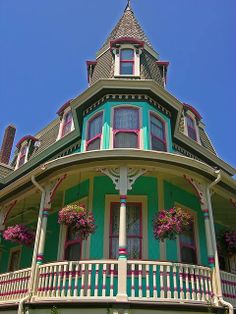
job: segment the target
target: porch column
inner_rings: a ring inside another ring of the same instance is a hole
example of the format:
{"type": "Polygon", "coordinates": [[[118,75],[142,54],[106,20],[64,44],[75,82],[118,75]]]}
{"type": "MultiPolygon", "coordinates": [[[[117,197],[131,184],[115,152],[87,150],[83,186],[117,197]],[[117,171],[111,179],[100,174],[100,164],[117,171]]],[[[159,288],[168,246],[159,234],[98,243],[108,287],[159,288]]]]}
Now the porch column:
{"type": "Polygon", "coordinates": [[[117,302],[124,302],[128,301],[127,288],[127,243],[126,220],[126,209],[127,195],[127,191],[132,189],[132,187],[137,178],[148,171],[145,169],[139,169],[129,168],[126,166],[121,166],[123,167],[113,169],[109,169],[105,168],[99,170],[107,176],[112,180],[115,185],[116,190],[119,190],[120,198],[120,213],[119,236],[119,246],[118,269],[118,292],[116,298],[117,302]]]}
{"type": "Polygon", "coordinates": [[[51,208],[52,207],[48,204],[49,205],[48,207],[44,207],[42,215],[41,233],[40,234],[39,242],[37,254],[36,261],[37,259],[37,264],[41,265],[44,259],[44,254],[45,242],[47,227],[48,215],[49,211],[51,208]]]}

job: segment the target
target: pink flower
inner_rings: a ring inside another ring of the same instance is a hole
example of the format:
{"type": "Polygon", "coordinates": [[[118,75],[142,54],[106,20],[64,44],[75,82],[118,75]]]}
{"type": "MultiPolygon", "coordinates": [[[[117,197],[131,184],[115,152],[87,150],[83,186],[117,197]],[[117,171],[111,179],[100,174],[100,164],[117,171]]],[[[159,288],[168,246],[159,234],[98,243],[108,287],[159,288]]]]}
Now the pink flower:
{"type": "Polygon", "coordinates": [[[3,238],[6,240],[22,244],[28,246],[30,246],[34,241],[35,235],[33,231],[28,227],[24,225],[16,224],[18,225],[8,227],[3,233],[3,238]]]}

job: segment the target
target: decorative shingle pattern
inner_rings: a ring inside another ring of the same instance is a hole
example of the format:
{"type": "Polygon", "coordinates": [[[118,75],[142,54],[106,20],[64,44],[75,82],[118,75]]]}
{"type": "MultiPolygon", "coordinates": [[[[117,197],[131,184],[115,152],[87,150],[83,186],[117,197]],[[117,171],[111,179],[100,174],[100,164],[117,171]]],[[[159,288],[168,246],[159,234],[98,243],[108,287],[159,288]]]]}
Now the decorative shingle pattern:
{"type": "Polygon", "coordinates": [[[113,77],[114,71],[114,63],[112,55],[112,51],[108,50],[103,54],[96,60],[97,62],[91,80],[91,84],[93,84],[100,79],[110,78],[113,77]]]}
{"type": "Polygon", "coordinates": [[[143,41],[149,46],[152,47],[150,42],[149,40],[142,29],[139,23],[134,15],[133,11],[129,9],[126,9],[123,15],[117,24],[108,37],[102,48],[108,44],[112,40],[124,37],[129,37],[134,38],[138,40],[143,41]]]}
{"type": "Polygon", "coordinates": [[[13,169],[8,166],[7,166],[4,164],[0,163],[0,178],[4,178],[5,177],[14,171],[13,170],[13,169]]]}
{"type": "Polygon", "coordinates": [[[199,128],[199,134],[202,145],[214,154],[216,155],[215,149],[214,148],[211,143],[207,134],[204,130],[205,129],[199,128]]]}
{"type": "Polygon", "coordinates": [[[156,60],[151,54],[144,50],[142,54],[141,55],[141,79],[152,79],[158,83],[159,85],[163,86],[163,82],[160,70],[157,64],[156,65],[156,60]]]}

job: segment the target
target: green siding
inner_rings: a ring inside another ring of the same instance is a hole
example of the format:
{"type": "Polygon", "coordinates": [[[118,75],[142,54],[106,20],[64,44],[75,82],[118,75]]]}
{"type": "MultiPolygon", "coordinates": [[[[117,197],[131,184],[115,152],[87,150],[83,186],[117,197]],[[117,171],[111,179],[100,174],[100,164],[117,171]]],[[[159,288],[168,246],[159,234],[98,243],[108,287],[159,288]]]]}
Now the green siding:
{"type": "Polygon", "coordinates": [[[86,181],[81,182],[81,184],[76,185],[72,187],[65,191],[65,199],[64,203],[65,205],[76,201],[84,197],[88,196],[89,192],[89,180],[84,180],[86,181]]]}
{"type": "MultiPolygon", "coordinates": [[[[164,203],[166,209],[173,207],[177,203],[181,205],[189,208],[195,211],[197,215],[197,224],[198,222],[197,228],[198,240],[200,252],[200,258],[199,262],[204,265],[208,265],[207,257],[206,240],[204,224],[204,219],[201,210],[200,204],[198,198],[194,195],[170,183],[165,181],[164,184],[164,203]]],[[[166,240],[166,256],[167,260],[172,261],[178,261],[177,250],[177,240],[166,240]]]]}
{"type": "Polygon", "coordinates": [[[60,226],[58,223],[58,212],[54,212],[48,216],[48,220],[47,229],[46,235],[45,246],[44,263],[55,261],[57,260],[58,246],[59,240],[60,226]]]}
{"type": "Polygon", "coordinates": [[[144,150],[148,150],[151,149],[150,138],[149,112],[151,111],[158,114],[165,122],[167,126],[167,138],[168,146],[167,148],[169,152],[173,152],[172,145],[171,126],[169,118],[165,116],[162,112],[152,106],[148,102],[126,101],[108,101],[88,115],[84,118],[83,123],[82,137],[81,146],[81,151],[82,153],[85,149],[87,122],[95,113],[103,111],[103,128],[102,132],[103,134],[102,145],[102,149],[110,149],[110,129],[113,123],[112,118],[112,109],[117,106],[125,105],[130,106],[136,106],[140,108],[141,114],[141,123],[140,127],[143,132],[143,140],[144,150]]]}

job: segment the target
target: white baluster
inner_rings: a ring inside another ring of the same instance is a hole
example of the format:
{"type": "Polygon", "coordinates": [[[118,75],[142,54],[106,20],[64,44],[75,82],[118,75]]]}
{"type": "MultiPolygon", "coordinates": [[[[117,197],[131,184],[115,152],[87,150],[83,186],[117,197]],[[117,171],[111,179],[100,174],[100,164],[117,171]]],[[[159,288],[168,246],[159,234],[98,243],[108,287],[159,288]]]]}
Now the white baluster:
{"type": "Polygon", "coordinates": [[[74,297],[77,297],[78,293],[78,277],[80,269],[80,265],[77,261],[75,269],[75,276],[74,291],[74,297]]]}
{"type": "Polygon", "coordinates": [[[164,279],[164,267],[162,264],[160,267],[160,296],[161,298],[165,298],[165,294],[164,279]]]}
{"type": "Polygon", "coordinates": [[[183,275],[184,277],[183,268],[181,265],[179,268],[179,275],[180,291],[180,299],[184,299],[184,295],[183,284],[183,275]]]}
{"type": "Polygon", "coordinates": [[[178,294],[177,279],[177,272],[176,265],[173,265],[173,282],[174,288],[173,286],[174,292],[174,299],[178,299],[178,294]]]}
{"type": "Polygon", "coordinates": [[[189,269],[187,265],[185,268],[185,278],[186,294],[186,299],[189,300],[190,298],[190,293],[189,278],[189,269]]]}
{"type": "Polygon", "coordinates": [[[69,262],[69,276],[68,283],[67,296],[69,297],[71,296],[72,284],[72,278],[73,266],[73,262],[69,262]]]}
{"type": "Polygon", "coordinates": [[[57,286],[56,293],[56,297],[60,297],[61,293],[61,279],[62,271],[62,267],[63,266],[59,265],[58,270],[58,275],[57,286]]]}
{"type": "Polygon", "coordinates": [[[194,300],[196,300],[196,290],[195,285],[194,274],[194,270],[192,266],[190,269],[190,272],[191,284],[192,292],[191,299],[194,300]]]}
{"type": "Polygon", "coordinates": [[[196,286],[197,297],[197,301],[200,301],[201,300],[200,287],[200,279],[199,270],[197,267],[195,270],[196,286]]]}
{"type": "Polygon", "coordinates": [[[156,298],[158,297],[157,292],[157,265],[153,265],[153,297],[156,298]]]}
{"type": "Polygon", "coordinates": [[[92,271],[92,264],[89,264],[88,267],[88,287],[87,296],[91,296],[91,285],[92,271]]]}
{"type": "Polygon", "coordinates": [[[133,262],[131,265],[131,296],[134,297],[135,297],[135,265],[133,262]]]}
{"type": "Polygon", "coordinates": [[[171,294],[170,279],[170,266],[167,266],[166,269],[166,276],[167,292],[167,298],[170,299],[171,299],[171,294]]]}
{"type": "Polygon", "coordinates": [[[110,267],[111,267],[110,270],[111,274],[110,275],[110,296],[113,297],[114,295],[114,271],[115,265],[112,263],[110,267]]]}
{"type": "Polygon", "coordinates": [[[106,295],[106,276],[107,264],[103,264],[103,273],[102,288],[102,296],[105,297],[106,295]]]}
{"type": "Polygon", "coordinates": [[[82,266],[81,275],[81,284],[80,295],[81,297],[85,296],[85,265],[83,262],[82,266]]]}
{"type": "Polygon", "coordinates": [[[139,290],[138,294],[141,299],[142,295],[142,266],[140,263],[138,266],[138,292],[139,290]]]}
{"type": "Polygon", "coordinates": [[[146,297],[149,298],[150,298],[150,277],[149,279],[150,274],[150,270],[149,265],[145,265],[146,279],[146,297]]]}
{"type": "Polygon", "coordinates": [[[98,297],[99,280],[99,265],[101,264],[96,264],[95,267],[95,285],[94,296],[97,297],[98,297]]]}

